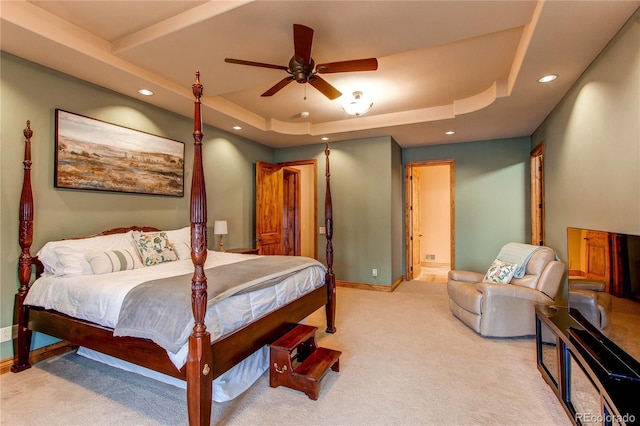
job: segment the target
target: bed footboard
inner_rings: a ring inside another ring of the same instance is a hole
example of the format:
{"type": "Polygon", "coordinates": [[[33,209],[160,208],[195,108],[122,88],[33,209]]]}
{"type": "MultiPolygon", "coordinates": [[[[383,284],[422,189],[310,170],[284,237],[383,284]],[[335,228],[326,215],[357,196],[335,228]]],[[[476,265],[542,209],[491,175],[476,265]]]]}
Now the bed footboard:
{"type": "Polygon", "coordinates": [[[332,201],[330,179],[330,152],[328,142],[325,149],[326,165],[326,174],[325,212],[326,246],[327,271],[325,279],[327,290],[326,319],[327,324],[326,333],[336,333],[335,321],[336,301],[336,287],[335,276],[333,270],[333,247],[332,243],[333,231],[333,226],[332,201]]]}
{"type": "Polygon", "coordinates": [[[195,97],[194,108],[194,154],[190,206],[191,230],[191,256],[194,266],[194,272],[192,280],[192,308],[194,319],[193,331],[189,339],[189,350],[186,367],[188,413],[190,425],[209,425],[211,416],[213,375],[211,371],[212,357],[211,338],[204,321],[207,303],[207,280],[204,270],[207,253],[207,208],[205,182],[202,155],[202,140],[201,97],[203,93],[203,87],[199,79],[200,75],[199,70],[196,74],[196,82],[191,86],[195,97]]]}

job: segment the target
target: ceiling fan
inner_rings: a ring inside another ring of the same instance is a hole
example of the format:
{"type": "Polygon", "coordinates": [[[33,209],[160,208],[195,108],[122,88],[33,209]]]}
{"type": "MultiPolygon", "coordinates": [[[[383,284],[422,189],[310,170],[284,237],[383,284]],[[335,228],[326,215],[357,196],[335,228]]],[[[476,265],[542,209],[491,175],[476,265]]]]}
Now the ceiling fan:
{"type": "Polygon", "coordinates": [[[342,93],[317,74],[363,71],[373,71],[377,69],[378,65],[376,58],[361,59],[320,64],[316,66],[311,54],[311,50],[314,30],[303,25],[293,23],[294,43],[294,54],[290,60],[288,66],[275,65],[263,63],[230,58],[226,58],[224,62],[236,64],[284,70],[290,75],[281,80],[261,95],[265,97],[272,96],[293,81],[303,84],[307,82],[331,100],[341,97],[342,93]]]}

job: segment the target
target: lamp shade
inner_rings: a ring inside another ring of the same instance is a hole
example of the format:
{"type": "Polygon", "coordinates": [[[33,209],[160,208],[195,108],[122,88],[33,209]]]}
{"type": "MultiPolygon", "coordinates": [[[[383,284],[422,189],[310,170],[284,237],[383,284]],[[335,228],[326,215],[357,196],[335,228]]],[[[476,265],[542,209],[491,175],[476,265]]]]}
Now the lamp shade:
{"type": "Polygon", "coordinates": [[[214,234],[217,235],[225,235],[228,233],[227,228],[227,221],[225,220],[217,220],[215,221],[214,222],[214,234]]]}
{"type": "Polygon", "coordinates": [[[352,93],[352,98],[346,101],[343,105],[343,109],[350,115],[359,116],[369,111],[373,104],[372,100],[361,91],[357,91],[352,93]]]}

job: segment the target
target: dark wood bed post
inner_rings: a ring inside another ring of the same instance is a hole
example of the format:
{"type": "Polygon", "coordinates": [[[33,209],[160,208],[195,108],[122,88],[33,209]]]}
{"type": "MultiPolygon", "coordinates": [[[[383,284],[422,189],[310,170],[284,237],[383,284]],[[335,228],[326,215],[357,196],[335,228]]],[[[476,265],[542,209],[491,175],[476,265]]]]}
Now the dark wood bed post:
{"type": "Polygon", "coordinates": [[[11,372],[19,372],[32,367],[29,363],[29,356],[32,332],[26,326],[25,310],[23,306],[29,287],[34,260],[29,252],[33,239],[33,214],[34,208],[31,181],[31,139],[33,132],[30,127],[30,121],[27,121],[23,132],[25,139],[23,183],[19,207],[19,242],[21,249],[18,266],[18,276],[20,287],[15,297],[14,312],[14,323],[18,324],[18,337],[14,341],[14,351],[13,364],[11,368],[11,372]]]}
{"type": "Polygon", "coordinates": [[[326,313],[327,327],[326,332],[331,333],[336,333],[335,320],[336,298],[336,289],[335,276],[333,270],[333,247],[332,243],[333,227],[332,201],[330,179],[330,151],[328,142],[325,149],[326,163],[326,173],[325,216],[326,237],[327,241],[326,246],[326,251],[327,271],[325,279],[327,287],[327,294],[328,298],[326,306],[326,313]]]}
{"type": "Polygon", "coordinates": [[[194,318],[194,324],[193,331],[189,339],[188,357],[186,367],[188,415],[190,425],[210,425],[212,400],[212,376],[210,363],[212,362],[211,338],[204,321],[207,303],[207,280],[204,270],[204,266],[207,256],[207,215],[206,194],[202,154],[202,139],[201,98],[203,91],[203,87],[199,80],[200,76],[199,70],[196,74],[196,80],[192,87],[195,98],[194,119],[194,153],[190,207],[192,258],[194,266],[194,272],[192,282],[192,307],[194,318]]]}

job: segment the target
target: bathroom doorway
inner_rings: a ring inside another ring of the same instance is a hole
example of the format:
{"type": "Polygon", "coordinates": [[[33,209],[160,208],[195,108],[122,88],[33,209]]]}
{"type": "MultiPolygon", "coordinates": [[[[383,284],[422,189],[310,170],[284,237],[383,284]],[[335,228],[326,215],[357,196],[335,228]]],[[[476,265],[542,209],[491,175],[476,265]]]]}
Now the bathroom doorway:
{"type": "Polygon", "coordinates": [[[455,202],[454,193],[454,160],[443,160],[441,161],[412,162],[405,165],[405,216],[406,230],[405,234],[406,248],[406,279],[433,282],[446,282],[448,271],[455,267],[454,224],[454,206],[455,202]]]}

